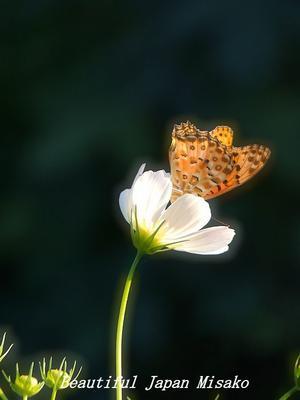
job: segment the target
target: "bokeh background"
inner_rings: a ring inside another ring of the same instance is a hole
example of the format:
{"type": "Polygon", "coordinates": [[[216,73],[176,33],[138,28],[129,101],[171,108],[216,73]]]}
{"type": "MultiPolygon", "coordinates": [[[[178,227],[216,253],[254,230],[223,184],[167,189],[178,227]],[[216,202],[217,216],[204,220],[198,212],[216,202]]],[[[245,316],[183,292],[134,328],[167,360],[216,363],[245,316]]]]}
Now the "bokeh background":
{"type": "MultiPolygon", "coordinates": [[[[235,145],[259,143],[271,146],[272,156],[263,172],[245,186],[210,202],[216,218],[232,225],[237,231],[236,241],[227,255],[216,257],[182,257],[168,254],[145,259],[138,271],[131,303],[127,347],[127,373],[140,375],[140,388],[132,394],[132,399],[212,399],[211,391],[144,392],[143,387],[152,375],[196,379],[200,375],[212,374],[220,378],[239,376],[250,380],[250,389],[243,391],[221,391],[222,399],[275,399],[292,385],[292,363],[300,349],[299,246],[299,190],[300,4],[296,1],[198,1],[99,1],[29,0],[25,2],[1,1],[0,23],[1,35],[0,85],[1,118],[0,273],[0,331],[8,330],[9,336],[17,345],[10,358],[21,360],[23,366],[41,354],[68,354],[83,362],[86,376],[91,378],[113,374],[112,341],[116,307],[122,282],[134,255],[128,229],[118,209],[118,191],[129,185],[140,163],[147,160],[149,168],[169,168],[167,154],[173,124],[189,119],[204,129],[211,129],[217,124],[229,124],[236,130],[235,145]]],[[[69,395],[83,399],[109,399],[113,393],[91,390],[69,395]]],[[[5,369],[11,371],[13,367],[6,360],[5,369]]]]}

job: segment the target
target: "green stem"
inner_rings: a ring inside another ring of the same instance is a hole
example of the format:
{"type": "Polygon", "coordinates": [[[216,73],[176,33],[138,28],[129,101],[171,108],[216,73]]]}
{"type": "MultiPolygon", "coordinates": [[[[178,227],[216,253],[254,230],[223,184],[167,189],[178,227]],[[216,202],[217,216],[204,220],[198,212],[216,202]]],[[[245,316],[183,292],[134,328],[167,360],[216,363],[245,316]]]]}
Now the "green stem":
{"type": "Polygon", "coordinates": [[[117,378],[116,396],[117,400],[122,400],[122,381],[121,383],[122,375],[122,344],[124,321],[126,312],[127,304],[132,282],[135,270],[139,262],[143,255],[144,254],[138,251],[134,260],[130,268],[124,287],[120,306],[118,319],[117,323],[116,340],[116,380],[117,378]]]}
{"type": "Polygon", "coordinates": [[[51,396],[51,400],[55,400],[56,398],[57,393],[57,389],[53,388],[51,396]]]}
{"type": "Polygon", "coordinates": [[[1,388],[0,386],[0,399],[3,400],[8,400],[8,399],[5,394],[1,388]]]}
{"type": "Polygon", "coordinates": [[[286,393],[282,396],[281,396],[279,400],[286,400],[290,398],[293,394],[297,392],[298,388],[297,390],[297,387],[294,387],[291,389],[286,393]]]}
{"type": "Polygon", "coordinates": [[[24,400],[28,400],[28,396],[23,396],[22,400],[23,399],[24,400]]]}

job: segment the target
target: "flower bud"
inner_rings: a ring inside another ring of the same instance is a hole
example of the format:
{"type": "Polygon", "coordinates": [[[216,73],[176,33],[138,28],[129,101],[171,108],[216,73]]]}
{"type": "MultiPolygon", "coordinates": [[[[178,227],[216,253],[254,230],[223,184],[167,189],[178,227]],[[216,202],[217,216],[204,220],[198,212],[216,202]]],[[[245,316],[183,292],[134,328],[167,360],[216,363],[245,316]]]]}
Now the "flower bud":
{"type": "Polygon", "coordinates": [[[34,395],[38,394],[43,387],[45,382],[39,382],[36,378],[32,376],[34,365],[32,362],[29,373],[28,375],[20,375],[19,370],[18,364],[16,364],[16,377],[14,381],[12,381],[10,376],[8,376],[2,371],[11,388],[15,393],[21,397],[25,398],[34,396],[34,395]]]}
{"type": "MultiPolygon", "coordinates": [[[[65,357],[61,363],[59,369],[52,369],[52,356],[49,361],[48,367],[47,369],[45,357],[43,360],[42,365],[40,362],[40,370],[42,378],[47,386],[52,389],[58,390],[65,389],[69,386],[73,378],[74,373],[76,368],[76,360],[74,363],[72,368],[67,372],[67,363],[65,357]]],[[[80,368],[75,378],[73,379],[77,379],[82,369],[80,368]]]]}
{"type": "Polygon", "coordinates": [[[68,387],[71,380],[71,378],[69,374],[68,373],[58,369],[52,369],[47,372],[47,374],[45,382],[48,387],[52,388],[55,386],[59,389],[64,389],[68,387]]]}

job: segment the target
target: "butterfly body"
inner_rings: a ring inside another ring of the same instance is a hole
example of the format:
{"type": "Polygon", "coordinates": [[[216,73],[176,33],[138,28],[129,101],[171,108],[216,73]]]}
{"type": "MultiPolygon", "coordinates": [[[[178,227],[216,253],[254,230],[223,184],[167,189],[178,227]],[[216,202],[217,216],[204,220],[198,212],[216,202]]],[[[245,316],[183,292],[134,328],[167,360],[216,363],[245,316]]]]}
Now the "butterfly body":
{"type": "Polygon", "coordinates": [[[175,201],[175,199],[185,193],[191,193],[202,197],[206,199],[211,199],[229,191],[242,184],[252,177],[263,167],[270,155],[270,151],[267,147],[260,145],[253,145],[241,147],[236,147],[232,145],[233,139],[233,131],[228,126],[219,126],[211,131],[201,131],[189,122],[175,125],[172,134],[172,142],[170,147],[169,156],[173,187],[173,192],[171,201],[175,201]]]}

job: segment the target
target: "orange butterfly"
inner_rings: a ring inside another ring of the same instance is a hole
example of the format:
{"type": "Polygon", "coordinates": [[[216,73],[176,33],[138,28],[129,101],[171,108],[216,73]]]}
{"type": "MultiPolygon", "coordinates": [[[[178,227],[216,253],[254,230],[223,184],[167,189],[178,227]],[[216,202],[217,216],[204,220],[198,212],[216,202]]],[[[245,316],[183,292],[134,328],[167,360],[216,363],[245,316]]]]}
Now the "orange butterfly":
{"type": "Polygon", "coordinates": [[[172,202],[178,197],[185,193],[191,193],[209,199],[216,197],[233,189],[242,184],[254,176],[265,164],[270,155],[270,149],[264,146],[255,144],[241,147],[232,147],[233,133],[232,129],[226,126],[217,126],[213,131],[201,131],[188,121],[188,122],[175,125],[172,134],[172,141],[169,152],[169,156],[173,187],[172,202]]]}

